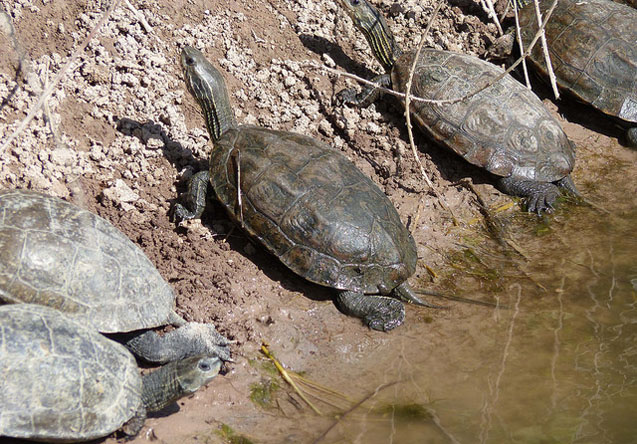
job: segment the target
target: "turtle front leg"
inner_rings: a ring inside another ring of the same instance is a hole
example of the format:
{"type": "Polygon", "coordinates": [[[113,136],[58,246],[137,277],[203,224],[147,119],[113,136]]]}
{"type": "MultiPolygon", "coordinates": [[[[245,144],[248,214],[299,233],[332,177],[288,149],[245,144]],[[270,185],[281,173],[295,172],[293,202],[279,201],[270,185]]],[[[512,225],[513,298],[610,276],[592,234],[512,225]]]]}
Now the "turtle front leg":
{"type": "Polygon", "coordinates": [[[188,184],[188,191],[182,194],[185,198],[186,206],[177,203],[174,208],[174,215],[178,222],[195,218],[200,218],[205,208],[208,185],[210,180],[209,171],[207,170],[203,170],[193,175],[188,184]]]}
{"type": "Polygon", "coordinates": [[[366,325],[375,330],[388,331],[402,324],[405,316],[405,310],[403,304],[399,301],[391,297],[374,295],[363,295],[365,294],[349,291],[343,291],[338,294],[335,300],[337,307],[345,314],[356,317],[361,318],[366,325]]]}
{"type": "Polygon", "coordinates": [[[168,333],[161,335],[154,331],[147,331],[128,340],[125,344],[134,354],[149,362],[158,363],[163,363],[175,361],[189,357],[202,354],[216,356],[225,361],[230,361],[230,353],[228,345],[232,342],[216,331],[214,325],[195,322],[190,322],[168,333]]]}
{"type": "Polygon", "coordinates": [[[518,196],[525,198],[528,212],[536,212],[539,216],[543,212],[551,213],[553,210],[553,205],[560,193],[559,187],[552,183],[535,181],[531,180],[519,179],[509,176],[510,177],[501,178],[498,182],[500,189],[507,194],[518,196]]]}
{"type": "Polygon", "coordinates": [[[387,74],[383,74],[375,77],[371,80],[376,86],[366,85],[358,94],[355,88],[344,89],[337,93],[336,98],[336,104],[347,104],[366,107],[378,99],[381,92],[378,86],[387,87],[391,86],[391,77],[387,74]]]}

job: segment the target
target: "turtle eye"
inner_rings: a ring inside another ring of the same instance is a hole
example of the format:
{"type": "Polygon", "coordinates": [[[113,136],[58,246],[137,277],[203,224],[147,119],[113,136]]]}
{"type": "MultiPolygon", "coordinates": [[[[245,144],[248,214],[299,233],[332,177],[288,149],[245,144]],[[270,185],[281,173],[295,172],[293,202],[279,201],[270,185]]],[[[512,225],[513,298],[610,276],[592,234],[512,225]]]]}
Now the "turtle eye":
{"type": "Polygon", "coordinates": [[[201,371],[206,372],[207,372],[211,370],[211,368],[210,364],[206,361],[200,361],[198,365],[198,367],[201,371]]]}

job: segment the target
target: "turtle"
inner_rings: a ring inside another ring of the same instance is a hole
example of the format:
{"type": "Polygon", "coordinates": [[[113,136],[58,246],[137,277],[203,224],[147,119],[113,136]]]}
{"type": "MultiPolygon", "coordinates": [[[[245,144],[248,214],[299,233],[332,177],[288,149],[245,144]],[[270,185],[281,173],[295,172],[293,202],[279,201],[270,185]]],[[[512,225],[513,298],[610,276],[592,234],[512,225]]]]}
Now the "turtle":
{"type": "Polygon", "coordinates": [[[174,213],[178,222],[202,216],[209,186],[233,220],[292,271],[311,282],[338,290],[335,301],[341,312],[361,318],[371,329],[389,331],[404,321],[405,309],[400,300],[430,307],[438,306],[421,301],[406,280],[416,271],[417,249],[412,235],[402,223],[395,207],[378,186],[341,153],[324,143],[305,135],[248,125],[239,126],[234,117],[223,76],[199,50],[187,46],[182,49],[181,60],[187,88],[201,106],[213,145],[209,159],[209,169],[195,173],[188,184],[184,205],[176,204],[174,213]]]}
{"type": "Polygon", "coordinates": [[[221,360],[215,355],[194,356],[171,362],[148,374],[141,376],[134,357],[124,346],[105,337],[89,326],[83,324],[55,309],[41,305],[24,303],[0,306],[0,423],[0,436],[21,438],[49,442],[73,442],[90,440],[106,436],[120,429],[127,435],[135,436],[144,424],[146,413],[160,410],[182,397],[193,393],[213,379],[220,372],[221,360]]]}
{"type": "MultiPolygon", "coordinates": [[[[440,144],[460,155],[470,163],[486,170],[496,177],[500,189],[508,194],[524,197],[529,212],[551,212],[555,201],[560,194],[561,189],[579,195],[570,175],[575,163],[575,148],[556,119],[546,109],[538,97],[497,66],[470,55],[424,47],[419,53],[410,94],[427,99],[439,100],[460,98],[503,76],[491,86],[466,99],[452,103],[426,103],[413,100],[410,104],[410,111],[418,127],[440,144]]],[[[390,86],[399,91],[405,91],[416,51],[402,52],[382,15],[367,0],[339,0],[342,6],[357,28],[363,32],[371,47],[375,57],[387,72],[372,79],[377,86],[390,86]]],[[[357,93],[355,89],[346,89],[339,92],[336,99],[339,103],[365,106],[377,99],[380,90],[374,86],[357,93]]]]}
{"type": "MultiPolygon", "coordinates": [[[[628,145],[637,147],[637,9],[606,0],[560,0],[545,26],[545,35],[552,66],[559,88],[577,99],[612,117],[627,129],[626,136],[628,145]]],[[[519,15],[521,40],[525,48],[529,46],[538,29],[536,14],[533,2],[526,0],[516,0],[520,8],[519,15]]],[[[548,78],[546,64],[541,45],[536,43],[529,55],[530,63],[541,76],[548,78]]],[[[541,0],[539,4],[543,17],[552,4],[553,0],[541,0]]]]}
{"type": "Polygon", "coordinates": [[[138,356],[150,362],[162,363],[200,354],[216,354],[226,361],[230,359],[229,340],[217,332],[213,324],[187,322],[175,312],[175,293],[140,248],[106,220],[59,198],[31,190],[19,189],[0,190],[0,301],[7,303],[36,303],[57,309],[105,334],[125,334],[126,346],[138,356]],[[151,329],[168,324],[179,327],[161,336],[151,329]]]}

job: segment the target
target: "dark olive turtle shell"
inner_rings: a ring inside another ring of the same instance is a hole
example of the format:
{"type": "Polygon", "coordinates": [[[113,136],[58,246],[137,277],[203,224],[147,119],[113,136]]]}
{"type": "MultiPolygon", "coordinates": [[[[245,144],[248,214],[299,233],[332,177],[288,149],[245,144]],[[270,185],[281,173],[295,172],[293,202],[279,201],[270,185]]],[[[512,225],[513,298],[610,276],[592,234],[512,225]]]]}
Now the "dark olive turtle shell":
{"type": "Polygon", "coordinates": [[[250,234],[259,240],[290,269],[310,281],[337,289],[361,292],[368,294],[387,294],[415,272],[417,257],[416,247],[412,236],[402,223],[396,210],[384,193],[343,155],[324,144],[304,135],[249,126],[227,130],[216,142],[210,158],[210,181],[218,198],[225,206],[232,217],[250,234]],[[236,187],[238,170],[240,174],[241,209],[238,204],[236,187]]]}
{"type": "MultiPolygon", "coordinates": [[[[411,102],[410,109],[416,122],[423,131],[473,164],[484,168],[497,176],[518,178],[544,182],[554,182],[567,176],[573,170],[575,159],[574,148],[557,121],[550,114],[535,94],[507,74],[496,84],[465,100],[450,104],[411,102]]],[[[501,68],[473,56],[432,49],[423,49],[419,58],[412,83],[411,94],[427,99],[452,99],[459,98],[486,84],[504,72],[501,68]]],[[[405,91],[415,52],[407,52],[399,58],[391,73],[393,88],[405,91]]]]}
{"type": "MultiPolygon", "coordinates": [[[[548,22],[545,32],[552,64],[558,85],[578,98],[605,113],[628,122],[637,122],[637,10],[606,0],[560,0],[548,22]]],[[[538,29],[533,3],[520,10],[520,21],[523,43],[528,46],[538,29]]],[[[530,57],[533,63],[542,73],[546,75],[546,66],[540,43],[534,47],[530,57]]],[[[543,13],[551,6],[552,0],[540,1],[540,8],[543,13]]]]}
{"type": "Polygon", "coordinates": [[[49,442],[74,442],[91,440],[105,436],[115,431],[142,409],[142,381],[135,359],[124,346],[108,339],[84,323],[78,322],[56,310],[45,306],[30,304],[11,304],[0,307],[0,398],[1,405],[0,435],[49,442]]]}

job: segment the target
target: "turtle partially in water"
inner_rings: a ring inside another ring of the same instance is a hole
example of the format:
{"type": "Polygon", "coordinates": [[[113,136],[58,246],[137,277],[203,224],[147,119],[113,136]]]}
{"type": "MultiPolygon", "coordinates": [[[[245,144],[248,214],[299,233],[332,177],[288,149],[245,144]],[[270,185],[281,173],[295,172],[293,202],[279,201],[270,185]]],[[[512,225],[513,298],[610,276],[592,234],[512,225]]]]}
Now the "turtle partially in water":
{"type": "Polygon", "coordinates": [[[221,361],[217,356],[195,356],[172,362],[142,377],[133,356],[124,346],[108,339],[93,329],[52,308],[33,304],[13,304],[0,306],[0,417],[0,436],[21,438],[49,442],[71,442],[86,441],[106,436],[120,429],[127,435],[135,436],[143,425],[147,412],[158,411],[182,397],[193,393],[220,373],[221,361]]]}
{"type": "Polygon", "coordinates": [[[0,301],[8,303],[35,303],[48,306],[64,312],[69,316],[104,333],[128,333],[126,345],[137,355],[150,362],[162,363],[200,354],[215,354],[225,360],[229,359],[228,340],[216,331],[214,325],[192,322],[188,323],[174,311],[175,297],[173,290],[138,246],[106,220],[59,198],[32,191],[16,189],[12,190],[0,190],[0,301]],[[161,336],[151,329],[171,323],[179,328],[161,336]]]}
{"type": "MultiPolygon", "coordinates": [[[[607,0],[560,0],[545,26],[545,34],[551,62],[558,86],[580,101],[589,104],[599,111],[616,119],[627,130],[626,137],[629,145],[637,147],[637,9],[607,0]]],[[[522,7],[519,12],[521,39],[525,48],[529,46],[538,29],[534,5],[530,0],[516,0],[522,7]]],[[[541,75],[548,76],[545,59],[540,44],[535,44],[529,56],[533,66],[541,75]]],[[[553,0],[540,0],[539,5],[543,17],[552,4],[553,0]]]]}
{"type": "Polygon", "coordinates": [[[389,330],[403,323],[405,311],[401,300],[430,306],[416,297],[407,280],[416,270],[417,250],[411,234],[402,223],[396,209],[383,192],[342,154],[323,143],[303,135],[252,126],[238,126],[234,118],[224,80],[220,72],[208,62],[201,52],[191,47],[182,49],[181,60],[188,89],[201,106],[213,144],[209,160],[209,170],[196,173],[190,181],[187,202],[190,209],[178,204],[175,208],[176,219],[183,220],[201,216],[205,206],[208,185],[236,222],[293,271],[312,282],[339,290],[336,301],[341,311],[360,318],[373,329],[389,330]]]}
{"type": "MultiPolygon", "coordinates": [[[[506,74],[502,79],[479,93],[455,103],[427,103],[411,101],[410,111],[418,127],[436,141],[460,155],[469,162],[497,176],[500,189],[508,194],[525,197],[528,211],[540,213],[551,209],[562,188],[574,194],[578,194],[570,175],[575,163],[575,149],[558,122],[544,107],[538,97],[510,76],[506,74]]],[[[459,98],[482,87],[503,73],[503,69],[472,56],[434,49],[423,49],[418,58],[410,94],[424,99],[441,100],[459,98]]],[[[374,78],[376,84],[404,91],[415,56],[415,51],[403,53],[396,42],[383,16],[365,0],[340,0],[341,4],[359,30],[364,33],[376,58],[385,68],[386,74],[374,78]]],[[[370,87],[357,94],[355,90],[342,90],[337,97],[340,102],[366,106],[378,97],[378,88],[370,87]]]]}

